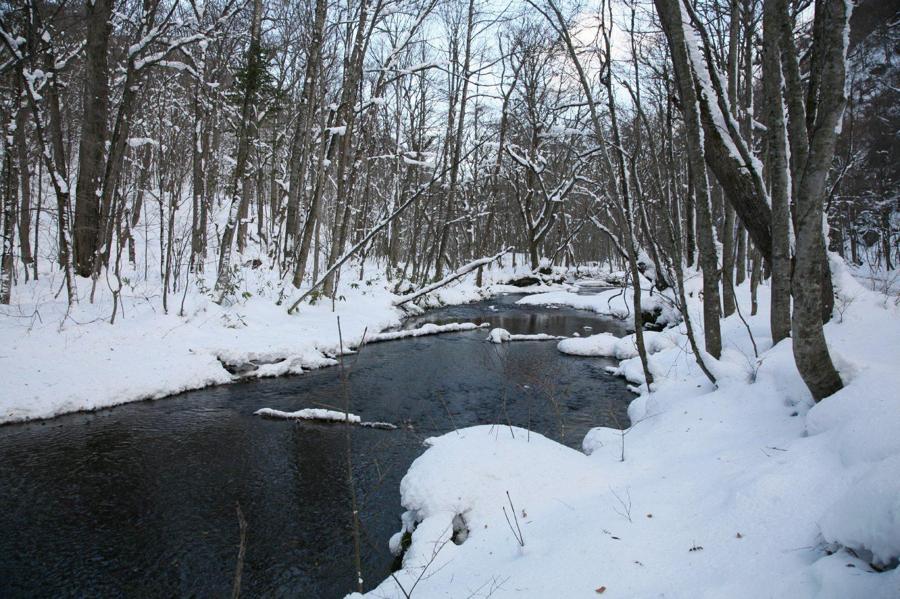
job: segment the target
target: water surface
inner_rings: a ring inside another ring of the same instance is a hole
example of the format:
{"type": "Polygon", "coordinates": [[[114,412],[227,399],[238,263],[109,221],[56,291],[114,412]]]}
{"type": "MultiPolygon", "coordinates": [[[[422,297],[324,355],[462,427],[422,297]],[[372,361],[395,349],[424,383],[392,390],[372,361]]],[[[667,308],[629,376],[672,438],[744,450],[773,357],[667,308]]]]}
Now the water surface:
{"type": "MultiPolygon", "coordinates": [[[[268,420],[252,415],[262,406],[288,411],[309,407],[343,408],[349,394],[352,411],[371,421],[390,421],[401,427],[395,431],[352,428],[353,475],[361,506],[364,579],[370,589],[386,577],[393,559],[387,549],[388,538],[399,529],[399,481],[421,451],[423,439],[468,425],[502,422],[527,427],[577,448],[592,425],[626,426],[629,395],[623,382],[604,373],[608,360],[567,357],[556,351],[554,342],[486,343],[487,329],[369,345],[347,360],[346,386],[337,367],[298,376],[239,383],[40,422],[0,427],[0,597],[61,596],[221,597],[231,593],[239,536],[236,505],[240,504],[248,525],[242,588],[244,596],[339,597],[354,589],[353,553],[344,425],[268,420]]],[[[409,328],[428,322],[484,321],[514,333],[589,334],[606,330],[624,335],[623,324],[580,311],[515,305],[513,295],[469,305],[445,308],[406,322],[409,328]]]]}

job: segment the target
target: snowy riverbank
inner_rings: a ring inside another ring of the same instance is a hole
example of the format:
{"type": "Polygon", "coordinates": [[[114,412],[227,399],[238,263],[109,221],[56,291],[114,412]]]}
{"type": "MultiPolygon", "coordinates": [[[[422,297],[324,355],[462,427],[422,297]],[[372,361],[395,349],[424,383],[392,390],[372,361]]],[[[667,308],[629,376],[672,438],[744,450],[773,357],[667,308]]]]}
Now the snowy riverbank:
{"type": "MultiPolygon", "coordinates": [[[[655,392],[638,396],[628,409],[633,426],[625,432],[603,428],[593,429],[584,440],[584,454],[532,433],[503,426],[476,426],[428,440],[429,448],[412,466],[401,484],[404,532],[412,532],[402,569],[368,594],[373,597],[404,597],[415,584],[415,597],[646,597],[897,597],[900,592],[900,432],[900,312],[892,299],[864,289],[843,270],[834,278],[839,294],[836,317],[826,327],[830,348],[847,386],[815,406],[794,367],[789,340],[773,348],[768,333],[767,288],[760,288],[760,313],[751,317],[746,286],[737,292],[760,356],[756,357],[747,329],[736,315],[723,322],[723,360],[709,363],[720,382],[716,390],[695,365],[683,331],[649,357],[655,392]]],[[[528,302],[596,306],[603,299],[556,293],[529,297],[528,302]]],[[[644,381],[636,357],[622,361],[617,371],[637,385],[644,381]]],[[[583,353],[616,352],[615,343],[596,342],[583,353]]]]}
{"type": "MultiPolygon", "coordinates": [[[[401,324],[404,312],[391,305],[397,297],[389,291],[390,284],[379,276],[361,280],[350,270],[343,279],[333,311],[330,301],[302,305],[297,314],[288,315],[285,306],[275,305],[281,284],[275,273],[266,269],[243,268],[235,303],[221,307],[193,283],[187,295],[171,294],[168,298],[169,314],[163,313],[160,287],[153,284],[126,284],[122,292],[120,310],[114,325],[109,325],[113,298],[106,281],[98,281],[94,304],[88,301],[92,281],[78,278],[80,302],[66,318],[65,294],[54,297],[62,281],[60,272],[48,268],[39,281],[17,285],[14,304],[0,311],[0,336],[5,342],[0,354],[0,423],[46,418],[74,411],[93,410],[138,400],[160,398],[186,391],[246,378],[295,374],[333,364],[340,349],[337,320],[340,316],[344,347],[355,347],[364,338],[401,324]]],[[[476,288],[473,275],[424,298],[433,305],[466,303],[503,291],[519,290],[501,284],[526,272],[509,266],[485,272],[486,288],[476,288]]]]}

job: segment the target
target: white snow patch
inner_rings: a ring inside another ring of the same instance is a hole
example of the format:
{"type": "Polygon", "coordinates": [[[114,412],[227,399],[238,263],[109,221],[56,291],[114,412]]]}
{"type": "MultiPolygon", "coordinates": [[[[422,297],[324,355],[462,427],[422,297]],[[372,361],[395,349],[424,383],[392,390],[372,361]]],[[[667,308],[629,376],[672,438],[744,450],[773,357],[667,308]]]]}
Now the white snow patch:
{"type": "Polygon", "coordinates": [[[489,326],[488,324],[479,324],[468,322],[464,323],[450,323],[443,325],[439,325],[432,323],[428,323],[417,328],[393,331],[375,334],[367,338],[365,342],[372,343],[393,340],[425,336],[451,332],[455,332],[468,331],[489,326]]]}
{"type": "Polygon", "coordinates": [[[533,341],[556,340],[563,339],[563,337],[541,333],[535,334],[512,334],[504,328],[495,328],[490,331],[487,341],[496,344],[501,344],[505,342],[520,341],[533,341]]]}
{"type": "Polygon", "coordinates": [[[311,420],[331,422],[348,422],[357,424],[362,422],[360,417],[355,414],[325,409],[315,408],[308,408],[291,412],[287,412],[270,408],[262,408],[253,413],[257,415],[270,418],[287,419],[296,419],[311,420]]]}
{"type": "Polygon", "coordinates": [[[326,422],[344,422],[357,425],[366,428],[372,428],[390,430],[398,428],[391,423],[378,421],[372,422],[362,421],[360,417],[356,414],[317,408],[310,408],[302,409],[297,411],[289,412],[268,408],[263,408],[253,413],[266,418],[281,419],[291,419],[306,420],[326,422]]]}
{"type": "MultiPolygon", "coordinates": [[[[572,338],[561,340],[557,347],[560,352],[571,355],[609,357],[624,360],[638,356],[636,335],[632,334],[621,338],[616,337],[610,333],[602,333],[586,337],[572,338]]],[[[648,331],[643,331],[645,348],[650,355],[678,345],[673,338],[676,333],[648,331]]]]}
{"type": "MultiPolygon", "coordinates": [[[[825,326],[826,337],[847,385],[839,392],[815,405],[795,368],[789,339],[772,348],[769,332],[769,289],[760,286],[758,314],[750,316],[748,284],[737,287],[737,298],[760,354],[756,357],[746,328],[737,315],[722,320],[723,355],[707,362],[718,378],[718,389],[705,379],[690,352],[683,323],[648,338],[650,368],[656,380],[653,393],[643,392],[629,406],[630,427],[624,431],[601,427],[588,432],[581,453],[524,430],[501,425],[466,428],[427,441],[428,450],[414,462],[401,484],[403,531],[413,533],[401,570],[369,593],[371,597],[403,598],[398,582],[421,598],[467,595],[480,588],[493,597],[590,597],[603,586],[607,597],[700,597],[895,598],[900,587],[900,568],[891,568],[900,556],[900,431],[900,310],[881,295],[864,290],[847,272],[837,269],[834,278],[838,299],[855,298],[841,316],[825,326]],[[469,537],[461,546],[449,541],[459,516],[465,521],[469,537]],[[512,529],[519,525],[526,545],[522,549],[512,529]],[[890,568],[880,573],[868,561],[890,568]]],[[[615,355],[620,341],[606,334],[562,342],[590,355],[615,355]]],[[[605,299],[570,295],[554,297],[552,303],[604,308],[605,299]]],[[[637,358],[625,359],[618,366],[630,379],[642,377],[637,358]]],[[[701,302],[689,293],[689,309],[700,323],[701,302]]]]}

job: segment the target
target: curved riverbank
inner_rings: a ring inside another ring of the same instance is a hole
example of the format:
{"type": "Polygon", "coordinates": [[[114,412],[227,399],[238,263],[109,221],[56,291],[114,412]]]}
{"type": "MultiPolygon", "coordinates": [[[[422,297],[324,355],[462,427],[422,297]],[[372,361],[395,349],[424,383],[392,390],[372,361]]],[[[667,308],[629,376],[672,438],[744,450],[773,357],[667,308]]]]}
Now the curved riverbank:
{"type": "MultiPolygon", "coordinates": [[[[322,300],[313,305],[305,304],[296,315],[288,315],[278,299],[272,273],[250,271],[247,276],[255,276],[233,304],[219,306],[197,288],[184,296],[179,304],[171,300],[169,315],[161,312],[157,290],[134,288],[120,297],[120,313],[114,326],[108,323],[112,307],[109,295],[100,287],[95,303],[81,302],[70,313],[63,297],[52,299],[55,282],[51,276],[23,285],[16,305],[0,315],[0,337],[8,341],[0,354],[0,424],[52,418],[65,413],[96,410],[135,401],[165,398],[184,392],[242,380],[302,373],[334,364],[341,347],[338,325],[339,317],[344,348],[357,346],[365,336],[402,326],[407,313],[392,306],[396,296],[388,291],[389,283],[379,278],[342,284],[335,304],[322,300]]],[[[524,290],[503,285],[523,271],[506,268],[485,272],[485,288],[476,288],[473,277],[433,293],[426,305],[454,305],[483,299],[497,293],[524,290]]],[[[89,295],[92,281],[78,278],[82,298],[89,295]]],[[[545,291],[554,287],[539,286],[526,291],[545,291]]]]}
{"type": "MultiPolygon", "coordinates": [[[[248,524],[242,591],[248,596],[280,595],[336,598],[354,588],[350,503],[346,464],[346,429],[342,424],[264,418],[254,414],[264,408],[291,414],[304,410],[343,410],[348,392],[351,412],[363,422],[391,422],[397,430],[352,427],[353,470],[362,521],[364,577],[369,588],[389,574],[393,559],[387,541],[400,525],[400,479],[423,449],[423,439],[475,424],[502,422],[578,447],[587,431],[600,424],[627,423],[626,405],[633,396],[622,381],[604,372],[611,361],[577,359],[558,352],[554,341],[527,341],[498,345],[487,342],[488,327],[369,345],[344,359],[349,376],[345,387],[339,368],[319,369],[300,376],[258,379],[191,392],[159,402],[136,402],[108,409],[0,428],[0,500],[6,508],[0,514],[0,578],[8,595],[58,594],[172,596],[229,594],[240,535],[234,505],[239,504],[248,524]]],[[[540,331],[570,335],[588,330],[622,332],[622,323],[577,310],[517,306],[518,294],[482,302],[436,309],[408,321],[406,327],[474,320],[524,335],[540,331]]]]}

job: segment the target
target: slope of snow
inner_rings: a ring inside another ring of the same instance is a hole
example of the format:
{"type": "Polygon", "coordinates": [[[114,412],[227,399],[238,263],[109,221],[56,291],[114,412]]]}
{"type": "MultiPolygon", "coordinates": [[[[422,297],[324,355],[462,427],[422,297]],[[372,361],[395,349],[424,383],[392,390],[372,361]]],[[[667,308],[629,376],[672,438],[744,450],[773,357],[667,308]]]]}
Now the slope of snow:
{"type": "Polygon", "coordinates": [[[65,299],[53,300],[54,282],[51,276],[38,282],[17,288],[19,294],[30,292],[31,296],[14,307],[22,317],[11,314],[0,319],[0,337],[8,340],[0,358],[0,422],[45,418],[70,411],[98,409],[130,401],[161,397],[205,386],[230,382],[235,378],[223,365],[257,365],[249,376],[272,376],[300,372],[335,363],[328,356],[339,354],[338,315],[345,346],[358,344],[365,330],[378,330],[399,325],[402,314],[390,306],[392,296],[380,286],[364,289],[341,289],[346,299],[335,303],[335,313],[328,302],[303,306],[297,315],[289,316],[284,306],[276,306],[271,297],[250,296],[230,306],[219,306],[203,293],[189,293],[184,300],[184,316],[178,316],[181,297],[170,297],[169,315],[162,313],[157,289],[139,288],[123,291],[123,309],[114,325],[108,324],[111,308],[108,291],[98,285],[98,300],[89,304],[90,279],[78,279],[82,301],[64,321],[65,299]]]}
{"type": "MultiPolygon", "coordinates": [[[[413,533],[401,570],[369,593],[373,597],[402,597],[416,584],[414,597],[597,597],[748,597],[894,598],[900,595],[900,568],[895,568],[900,551],[900,368],[900,309],[859,285],[843,270],[834,279],[842,299],[854,298],[841,317],[826,326],[826,336],[847,387],[815,405],[794,366],[789,339],[773,348],[768,335],[768,289],[760,288],[760,313],[751,317],[746,285],[737,291],[760,355],[756,359],[747,330],[736,316],[723,321],[724,349],[722,360],[707,359],[719,382],[716,389],[702,376],[687,347],[684,331],[671,338],[673,345],[649,356],[656,382],[654,393],[643,393],[630,404],[631,429],[594,429],[585,437],[583,454],[534,434],[504,426],[475,426],[426,441],[429,446],[402,481],[403,530],[413,533]]],[[[624,372],[638,359],[632,358],[621,363],[624,372]]],[[[614,351],[613,343],[605,345],[603,354],[614,351]]]]}
{"type": "MultiPolygon", "coordinates": [[[[379,332],[399,326],[406,313],[393,306],[395,282],[388,282],[380,275],[361,276],[366,270],[351,262],[342,278],[334,305],[327,299],[302,304],[295,315],[286,314],[288,302],[282,294],[285,284],[277,271],[258,265],[270,262],[265,250],[254,245],[235,257],[234,292],[223,306],[212,301],[215,278],[214,262],[205,273],[189,275],[188,290],[184,293],[185,273],[180,276],[178,292],[168,295],[168,314],[163,307],[158,257],[151,254],[159,239],[141,239],[142,231],[134,230],[144,251],[136,265],[125,267],[116,323],[109,324],[113,304],[111,290],[119,285],[112,275],[100,277],[91,303],[91,279],[77,278],[79,303],[67,314],[65,292],[59,293],[63,276],[54,263],[40,259],[40,280],[15,284],[12,306],[0,306],[0,338],[5,342],[0,357],[0,423],[46,418],[70,412],[100,409],[132,401],[158,398],[242,378],[280,376],[333,365],[342,348],[337,322],[339,317],[344,350],[358,346],[364,338],[373,341],[454,330],[468,330],[469,324],[449,325],[438,331],[430,324],[416,332],[379,332]]],[[[505,283],[529,272],[524,266],[512,267],[509,255],[502,266],[484,270],[484,287],[476,287],[474,273],[421,299],[425,307],[476,301],[508,288],[505,283]]],[[[41,248],[53,248],[53,237],[42,240],[41,248]]],[[[376,265],[369,265],[369,272],[378,272],[376,265]]]]}

